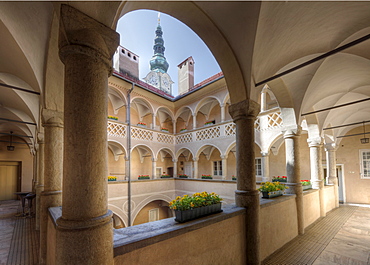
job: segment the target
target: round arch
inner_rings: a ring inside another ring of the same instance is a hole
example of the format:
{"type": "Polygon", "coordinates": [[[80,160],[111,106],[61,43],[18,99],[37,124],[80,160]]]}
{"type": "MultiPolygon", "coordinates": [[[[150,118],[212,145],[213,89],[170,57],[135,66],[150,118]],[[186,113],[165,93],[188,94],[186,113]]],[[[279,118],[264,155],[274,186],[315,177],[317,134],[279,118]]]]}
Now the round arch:
{"type": "Polygon", "coordinates": [[[221,156],[223,154],[219,148],[220,147],[215,146],[217,145],[211,144],[207,143],[209,144],[205,144],[203,145],[197,150],[195,158],[198,158],[202,151],[203,152],[206,148],[210,147],[215,148],[211,150],[208,150],[211,152],[207,155],[211,155],[213,151],[215,149],[217,149],[219,152],[221,156]]]}
{"type": "MultiPolygon", "coordinates": [[[[184,147],[180,149],[176,152],[176,154],[175,158],[178,159],[181,154],[185,151],[185,152],[189,152],[189,155],[190,153],[192,157],[194,157],[194,153],[188,148],[184,147]]],[[[189,157],[188,155],[187,159],[188,161],[188,157],[189,157]]]]}

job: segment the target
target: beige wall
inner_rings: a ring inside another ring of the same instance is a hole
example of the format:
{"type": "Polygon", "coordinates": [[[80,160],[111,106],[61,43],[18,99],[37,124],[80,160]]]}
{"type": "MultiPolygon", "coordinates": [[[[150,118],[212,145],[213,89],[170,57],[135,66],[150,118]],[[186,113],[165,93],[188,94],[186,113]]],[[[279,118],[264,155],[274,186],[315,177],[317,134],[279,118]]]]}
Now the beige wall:
{"type": "Polygon", "coordinates": [[[134,149],[133,150],[131,156],[131,173],[132,179],[137,179],[139,175],[149,175],[151,178],[152,174],[152,160],[151,162],[152,157],[145,157],[143,163],[141,163],[139,154],[136,148],[134,149]]]}
{"type": "Polygon", "coordinates": [[[234,176],[236,177],[236,160],[235,153],[231,152],[229,152],[227,160],[227,175],[228,179],[231,179],[233,175],[234,176]]]}
{"type": "Polygon", "coordinates": [[[317,190],[313,190],[305,192],[304,193],[303,199],[304,217],[304,224],[305,228],[312,224],[315,221],[320,217],[320,210],[319,191],[317,190]]]}
{"type": "MultiPolygon", "coordinates": [[[[370,149],[370,144],[360,144],[360,138],[363,138],[363,134],[358,136],[342,138],[336,153],[337,164],[344,164],[343,179],[344,177],[346,200],[347,202],[358,203],[370,203],[370,179],[361,179],[360,170],[360,149],[370,149]]],[[[360,133],[364,131],[361,126],[348,132],[347,135],[360,133]]]]}
{"type": "Polygon", "coordinates": [[[260,213],[260,224],[261,260],[265,259],[268,256],[298,235],[297,214],[295,199],[295,196],[291,196],[290,198],[279,203],[272,203],[261,206],[260,213]]]}
{"type": "Polygon", "coordinates": [[[135,265],[139,264],[152,265],[164,264],[179,265],[183,265],[185,260],[187,264],[200,264],[204,265],[223,264],[231,264],[236,265],[241,264],[245,264],[245,258],[244,254],[245,244],[244,236],[245,234],[244,215],[239,215],[232,218],[210,225],[204,227],[160,242],[155,244],[144,247],[114,258],[114,264],[135,265]],[[215,233],[215,231],[228,231],[224,233],[215,233]]]}
{"type": "MultiPolygon", "coordinates": [[[[34,170],[33,165],[33,161],[34,157],[32,155],[28,146],[24,144],[12,144],[16,147],[14,151],[7,151],[7,146],[10,144],[5,142],[0,142],[0,161],[10,161],[21,162],[21,191],[32,191],[32,182],[34,170]]],[[[16,137],[13,141],[20,141],[16,137]]],[[[1,139],[8,140],[7,138],[3,138],[1,139]]]]}
{"type": "Polygon", "coordinates": [[[113,153],[108,148],[108,175],[111,176],[116,176],[117,178],[117,180],[125,180],[125,161],[124,156],[119,156],[119,160],[115,161],[113,153]]]}
{"type": "Polygon", "coordinates": [[[168,203],[164,201],[159,200],[155,200],[155,201],[149,203],[143,207],[137,215],[134,220],[133,225],[136,225],[149,222],[149,212],[150,210],[158,208],[159,210],[159,220],[171,217],[169,213],[169,210],[168,203]]]}
{"type": "Polygon", "coordinates": [[[209,120],[215,120],[216,124],[217,123],[221,122],[221,109],[219,105],[215,105],[212,109],[210,113],[208,121],[209,120]]]}

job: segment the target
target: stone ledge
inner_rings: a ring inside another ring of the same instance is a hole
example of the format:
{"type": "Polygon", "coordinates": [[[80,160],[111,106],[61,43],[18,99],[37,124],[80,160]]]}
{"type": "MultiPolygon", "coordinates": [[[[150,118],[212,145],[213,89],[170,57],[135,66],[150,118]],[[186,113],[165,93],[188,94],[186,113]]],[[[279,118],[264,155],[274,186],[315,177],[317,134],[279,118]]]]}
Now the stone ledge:
{"type": "Polygon", "coordinates": [[[260,208],[268,207],[282,202],[285,201],[297,198],[295,194],[283,194],[285,195],[273,198],[268,199],[260,198],[260,208]]]}
{"type": "Polygon", "coordinates": [[[215,214],[184,223],[181,224],[174,221],[173,217],[157,221],[114,230],[114,257],[119,256],[144,247],[181,235],[210,225],[236,216],[245,214],[246,210],[243,208],[232,205],[224,205],[222,213],[215,214]]]}

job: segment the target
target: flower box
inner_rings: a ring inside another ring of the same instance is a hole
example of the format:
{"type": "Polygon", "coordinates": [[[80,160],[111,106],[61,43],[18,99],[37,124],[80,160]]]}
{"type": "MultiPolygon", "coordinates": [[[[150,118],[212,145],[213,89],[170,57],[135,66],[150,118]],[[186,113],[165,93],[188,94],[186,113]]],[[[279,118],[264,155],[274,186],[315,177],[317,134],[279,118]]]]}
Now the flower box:
{"type": "Polygon", "coordinates": [[[312,189],[312,185],[303,185],[302,188],[304,190],[312,189]]]}
{"type": "Polygon", "coordinates": [[[188,176],[184,174],[181,174],[177,176],[180,178],[188,178],[188,176]]]}
{"type": "Polygon", "coordinates": [[[178,210],[175,210],[175,221],[180,223],[192,220],[198,218],[206,216],[212,214],[222,212],[221,205],[221,203],[216,203],[218,204],[214,204],[205,206],[182,211],[178,210]]]}
{"type": "Polygon", "coordinates": [[[108,119],[117,121],[118,119],[118,117],[114,116],[112,116],[108,115],[108,119]]]}
{"type": "Polygon", "coordinates": [[[160,178],[172,178],[172,176],[168,175],[161,175],[160,178]]]}
{"type": "Polygon", "coordinates": [[[108,176],[108,181],[116,181],[117,179],[117,177],[113,176],[108,176]]]}
{"type": "Polygon", "coordinates": [[[213,179],[213,177],[209,175],[202,175],[201,178],[204,179],[213,179]]]}
{"type": "Polygon", "coordinates": [[[284,192],[280,190],[278,191],[274,191],[266,192],[262,191],[261,194],[262,192],[262,198],[271,198],[275,197],[282,196],[284,192]]]}
{"type": "Polygon", "coordinates": [[[188,130],[186,129],[182,129],[181,128],[180,133],[185,132],[188,130]]]}
{"type": "Polygon", "coordinates": [[[278,177],[274,177],[272,178],[272,182],[285,182],[286,184],[287,180],[287,177],[286,176],[282,176],[280,177],[279,175],[278,177]]]}
{"type": "Polygon", "coordinates": [[[147,127],[146,124],[142,123],[138,123],[137,126],[145,128],[147,127]]]}
{"type": "Polygon", "coordinates": [[[141,180],[146,179],[150,179],[150,176],[148,175],[139,175],[138,179],[141,180]]]}

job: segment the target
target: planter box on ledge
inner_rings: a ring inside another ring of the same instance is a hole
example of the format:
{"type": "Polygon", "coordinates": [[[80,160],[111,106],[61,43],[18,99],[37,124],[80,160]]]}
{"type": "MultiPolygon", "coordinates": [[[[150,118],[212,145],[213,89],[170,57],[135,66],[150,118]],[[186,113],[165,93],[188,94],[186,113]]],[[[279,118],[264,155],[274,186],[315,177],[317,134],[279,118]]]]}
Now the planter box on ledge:
{"type": "Polygon", "coordinates": [[[284,192],[280,190],[279,191],[263,192],[262,193],[262,198],[271,198],[275,197],[282,196],[284,192]]]}
{"type": "Polygon", "coordinates": [[[312,189],[312,185],[303,185],[302,188],[304,190],[312,189]]]}
{"type": "Polygon", "coordinates": [[[175,210],[175,221],[180,223],[192,220],[198,218],[206,216],[212,214],[222,212],[221,206],[221,202],[216,204],[210,205],[202,207],[195,208],[188,210],[183,211],[175,210]]]}

